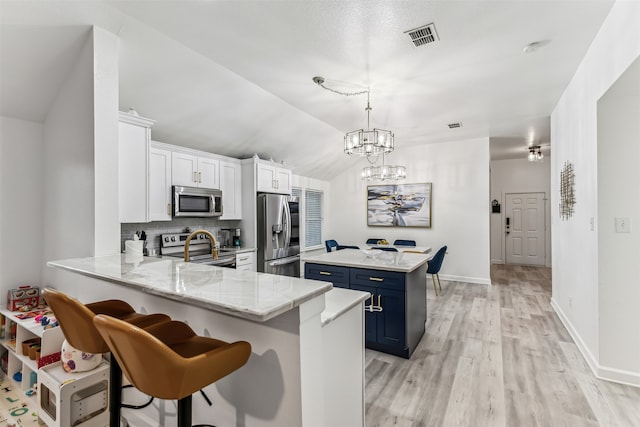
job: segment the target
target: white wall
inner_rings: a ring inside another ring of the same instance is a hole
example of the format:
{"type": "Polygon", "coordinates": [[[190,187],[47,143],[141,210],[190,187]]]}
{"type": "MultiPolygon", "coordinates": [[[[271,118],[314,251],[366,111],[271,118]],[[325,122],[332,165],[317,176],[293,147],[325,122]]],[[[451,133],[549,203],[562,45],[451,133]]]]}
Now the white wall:
{"type": "MultiPolygon", "coordinates": [[[[558,189],[561,168],[567,160],[575,165],[575,188],[577,201],[573,217],[566,221],[560,220],[557,209],[551,209],[553,233],[552,238],[553,289],[552,304],[571,333],[596,375],[612,377],[600,367],[600,349],[599,336],[611,331],[599,330],[598,252],[598,236],[590,225],[592,220],[602,226],[597,217],[598,207],[597,184],[597,101],[640,54],[640,2],[617,1],[614,5],[551,116],[551,141],[555,151],[551,161],[551,189],[558,189]]],[[[551,206],[559,206],[559,191],[551,192],[551,206]]],[[[636,373],[627,376],[626,380],[640,385],[636,373]]],[[[627,258],[628,263],[637,263],[636,259],[627,258]]]]}
{"type": "Polygon", "coordinates": [[[93,65],[93,46],[92,37],[88,37],[87,41],[74,66],[53,104],[45,120],[44,193],[44,261],[48,260],[89,256],[94,255],[95,225],[94,133],[93,65]]]}
{"type": "Polygon", "coordinates": [[[398,239],[414,239],[419,246],[430,246],[435,250],[444,245],[448,245],[448,253],[442,266],[441,275],[444,279],[486,284],[490,284],[489,197],[489,138],[433,144],[397,149],[386,160],[386,164],[401,164],[407,166],[407,183],[432,182],[432,228],[368,227],[366,220],[366,193],[367,183],[360,180],[360,170],[367,164],[364,160],[334,178],[330,183],[330,211],[327,215],[328,223],[325,239],[334,239],[343,244],[362,244],[370,237],[381,237],[391,241],[398,239]]]}
{"type": "Polygon", "coordinates": [[[603,367],[610,367],[630,373],[640,373],[640,334],[630,332],[630,325],[640,324],[640,313],[637,309],[640,298],[640,274],[636,263],[640,256],[640,192],[635,190],[640,179],[638,164],[640,153],[640,57],[598,102],[598,245],[599,299],[600,329],[599,333],[600,347],[599,364],[603,367]],[[615,217],[626,217],[631,233],[617,233],[615,229],[615,217]]]}
{"type": "Polygon", "coordinates": [[[120,252],[119,192],[118,187],[118,101],[119,97],[118,78],[118,40],[117,36],[98,27],[93,27],[93,63],[94,88],[93,92],[94,104],[94,150],[95,178],[95,226],[94,235],[95,243],[94,252],[96,256],[101,255],[120,252]]]}
{"type": "Polygon", "coordinates": [[[501,213],[490,214],[491,234],[491,263],[504,263],[506,258],[504,245],[505,239],[504,229],[505,213],[505,195],[509,193],[544,193],[546,201],[545,212],[545,223],[546,227],[545,242],[546,258],[545,262],[546,266],[551,267],[551,238],[550,215],[550,161],[548,156],[541,162],[529,162],[523,153],[523,159],[497,160],[491,162],[491,195],[487,209],[490,209],[490,201],[496,199],[501,203],[501,213]]]}
{"type": "Polygon", "coordinates": [[[0,296],[4,297],[9,289],[25,284],[40,286],[42,281],[42,271],[40,267],[43,262],[42,246],[43,224],[43,157],[44,137],[42,124],[5,117],[0,117],[0,193],[2,197],[0,204],[0,296]]]}

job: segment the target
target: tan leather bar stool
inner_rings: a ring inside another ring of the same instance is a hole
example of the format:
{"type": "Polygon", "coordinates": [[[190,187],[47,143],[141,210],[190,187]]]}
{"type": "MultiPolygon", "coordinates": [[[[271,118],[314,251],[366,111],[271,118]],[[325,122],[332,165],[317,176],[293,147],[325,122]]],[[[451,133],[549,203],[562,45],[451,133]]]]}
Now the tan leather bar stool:
{"type": "Polygon", "coordinates": [[[178,427],[191,427],[192,417],[192,394],[230,374],[244,365],[251,354],[251,345],[245,341],[230,343],[207,337],[199,336],[185,323],[177,321],[159,324],[143,329],[118,319],[104,315],[98,315],[93,320],[96,327],[110,348],[113,355],[119,362],[126,377],[137,389],[146,394],[162,399],[178,400],[178,427]]]}
{"type": "MultiPolygon", "coordinates": [[[[98,314],[107,314],[143,328],[160,323],[166,323],[171,320],[169,316],[162,314],[153,314],[147,315],[138,313],[126,302],[119,300],[106,300],[88,304],[84,304],[64,293],[47,287],[43,292],[44,299],[53,312],[59,324],[66,339],[70,345],[84,352],[96,354],[110,352],[109,347],[93,324],[93,318],[98,314]]],[[[122,387],[122,372],[116,360],[112,357],[110,369],[110,390],[109,395],[110,427],[120,427],[120,422],[122,387]]]]}

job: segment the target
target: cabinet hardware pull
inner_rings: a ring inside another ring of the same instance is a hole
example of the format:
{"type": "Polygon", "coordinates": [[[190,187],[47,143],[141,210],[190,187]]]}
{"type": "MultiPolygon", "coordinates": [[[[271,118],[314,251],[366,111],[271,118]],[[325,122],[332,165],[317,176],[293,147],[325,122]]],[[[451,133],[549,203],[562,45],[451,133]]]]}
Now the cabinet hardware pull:
{"type": "Polygon", "coordinates": [[[198,182],[201,183],[202,183],[202,173],[200,172],[198,172],[198,182]]]}
{"type": "Polygon", "coordinates": [[[369,277],[369,280],[372,281],[383,282],[384,279],[382,278],[373,277],[369,277]]]}
{"type": "Polygon", "coordinates": [[[373,312],[382,312],[383,310],[380,304],[380,295],[378,295],[378,305],[374,305],[374,296],[372,293],[371,298],[371,304],[369,305],[364,306],[364,310],[366,311],[373,312]]]}
{"type": "Polygon", "coordinates": [[[327,275],[330,276],[331,274],[331,272],[320,271],[319,274],[323,275],[327,275]]]}
{"type": "Polygon", "coordinates": [[[197,182],[197,172],[194,171],[193,174],[193,182],[197,182]]]}
{"type": "Polygon", "coordinates": [[[171,215],[171,204],[169,204],[171,203],[167,204],[167,214],[170,215],[171,215]]]}
{"type": "Polygon", "coordinates": [[[239,258],[239,261],[245,261],[249,259],[249,257],[245,257],[243,258],[239,258]]]}

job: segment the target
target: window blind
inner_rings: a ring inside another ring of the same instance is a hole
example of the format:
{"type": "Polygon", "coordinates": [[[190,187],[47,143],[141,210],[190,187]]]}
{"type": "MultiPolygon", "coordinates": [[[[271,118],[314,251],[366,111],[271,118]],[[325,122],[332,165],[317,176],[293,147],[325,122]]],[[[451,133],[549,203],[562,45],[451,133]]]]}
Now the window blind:
{"type": "Polygon", "coordinates": [[[304,246],[307,248],[310,247],[322,245],[322,212],[323,192],[312,190],[305,190],[305,242],[304,246]]]}

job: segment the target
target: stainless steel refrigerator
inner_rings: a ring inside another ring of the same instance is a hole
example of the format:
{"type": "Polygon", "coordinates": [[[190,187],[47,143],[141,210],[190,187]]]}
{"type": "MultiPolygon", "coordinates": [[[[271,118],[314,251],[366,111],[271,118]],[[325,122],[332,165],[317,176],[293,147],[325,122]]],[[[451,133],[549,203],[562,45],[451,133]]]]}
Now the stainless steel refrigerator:
{"type": "Polygon", "coordinates": [[[296,277],[300,277],[300,258],[299,221],[299,203],[297,197],[284,195],[262,193],[257,195],[257,242],[258,246],[257,255],[257,267],[260,272],[296,277]]]}

